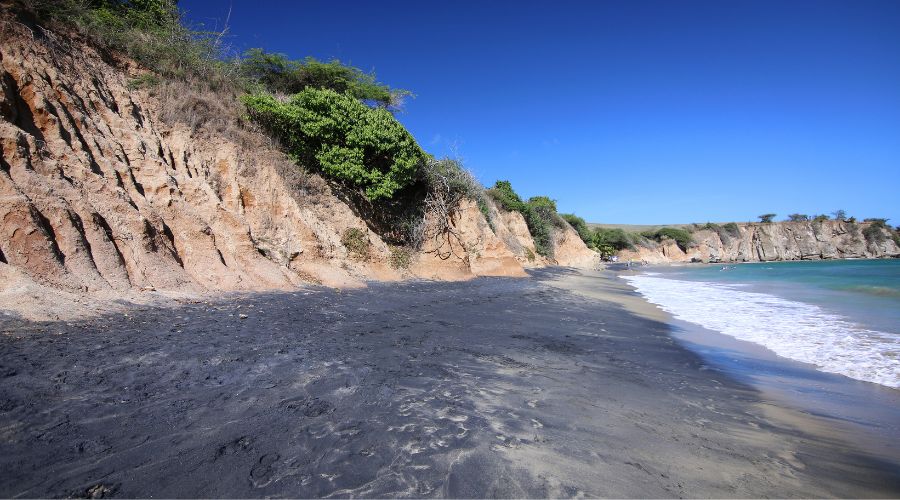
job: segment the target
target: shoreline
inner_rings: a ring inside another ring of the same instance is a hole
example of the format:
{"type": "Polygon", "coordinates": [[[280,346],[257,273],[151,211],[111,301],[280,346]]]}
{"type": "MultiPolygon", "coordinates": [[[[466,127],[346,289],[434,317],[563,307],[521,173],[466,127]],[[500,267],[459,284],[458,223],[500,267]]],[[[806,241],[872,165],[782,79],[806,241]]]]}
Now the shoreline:
{"type": "Polygon", "coordinates": [[[900,390],[872,382],[858,380],[839,374],[821,371],[813,365],[778,355],[762,345],[738,339],[674,317],[646,299],[634,287],[619,276],[623,272],[640,273],[622,268],[604,270],[599,273],[607,279],[614,280],[635,295],[634,299],[615,295],[610,296],[609,300],[620,300],[624,305],[632,301],[631,310],[671,325],[673,337],[688,349],[698,354],[709,365],[724,371],[730,376],[760,391],[762,404],[768,407],[788,409],[820,421],[816,427],[829,427],[853,436],[853,442],[879,458],[900,464],[900,440],[889,437],[900,435],[900,390]]]}
{"type": "Polygon", "coordinates": [[[896,497],[900,491],[899,466],[848,444],[854,438],[813,417],[765,399],[758,390],[707,363],[671,335],[672,327],[660,311],[613,279],[597,280],[597,273],[549,269],[531,271],[531,278],[478,278],[469,282],[372,284],[369,288],[346,291],[317,288],[284,293],[260,293],[169,307],[134,307],[125,316],[111,315],[86,321],[2,324],[6,334],[0,337],[0,496],[76,496],[102,492],[108,496],[271,496],[591,497],[896,497]]]}

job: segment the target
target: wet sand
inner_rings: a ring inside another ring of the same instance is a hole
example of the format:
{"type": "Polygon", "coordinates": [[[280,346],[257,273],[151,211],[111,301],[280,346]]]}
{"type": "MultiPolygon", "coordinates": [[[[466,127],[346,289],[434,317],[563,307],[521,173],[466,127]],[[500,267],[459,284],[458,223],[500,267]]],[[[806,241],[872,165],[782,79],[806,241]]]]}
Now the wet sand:
{"type": "Polygon", "coordinates": [[[564,270],[540,270],[527,279],[484,278],[462,283],[373,284],[367,289],[344,292],[318,288],[290,293],[239,295],[169,307],[136,307],[128,313],[80,322],[37,323],[0,318],[0,497],[88,496],[145,497],[382,496],[447,497],[897,497],[900,493],[900,466],[894,459],[856,446],[853,435],[784,405],[775,408],[758,390],[709,365],[674,339],[667,319],[622,285],[601,277],[564,270]]]}

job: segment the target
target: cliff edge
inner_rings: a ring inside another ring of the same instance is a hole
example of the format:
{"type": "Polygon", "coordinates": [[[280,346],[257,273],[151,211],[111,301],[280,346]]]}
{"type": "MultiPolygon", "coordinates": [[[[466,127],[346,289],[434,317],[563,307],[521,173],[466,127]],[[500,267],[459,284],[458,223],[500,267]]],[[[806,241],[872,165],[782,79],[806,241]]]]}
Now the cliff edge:
{"type": "Polygon", "coordinates": [[[674,240],[665,240],[658,244],[619,252],[620,259],[657,263],[680,262],[756,262],[791,260],[814,260],[852,258],[900,258],[900,249],[887,229],[871,228],[869,237],[864,233],[871,223],[857,223],[840,220],[756,223],[737,224],[737,235],[722,230],[700,229],[692,233],[692,242],[684,249],[680,248],[674,240]]]}
{"type": "Polygon", "coordinates": [[[560,261],[528,259],[523,255],[531,236],[513,219],[492,208],[497,215],[490,224],[474,203],[462,202],[450,220],[451,236],[427,242],[417,251],[389,246],[324,178],[297,168],[265,135],[241,120],[243,111],[234,96],[229,99],[174,81],[142,86],[150,73],[131,60],[97,47],[73,34],[52,33],[4,12],[0,56],[0,270],[0,307],[23,312],[22,299],[34,306],[59,299],[58,293],[135,300],[137,292],[158,290],[173,294],[290,288],[309,283],[342,287],[363,285],[368,280],[395,280],[408,278],[463,279],[484,275],[523,276],[523,265],[592,265],[594,253],[564,231],[559,237],[560,261]],[[510,246],[508,234],[516,234],[517,246],[510,246]]]}

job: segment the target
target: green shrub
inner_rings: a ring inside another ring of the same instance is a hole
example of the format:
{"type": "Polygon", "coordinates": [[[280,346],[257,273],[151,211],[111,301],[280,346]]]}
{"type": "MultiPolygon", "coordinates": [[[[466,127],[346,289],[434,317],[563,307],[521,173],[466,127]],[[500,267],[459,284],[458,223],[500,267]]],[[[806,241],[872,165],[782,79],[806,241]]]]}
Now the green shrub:
{"type": "Polygon", "coordinates": [[[632,249],[635,247],[635,237],[630,235],[620,228],[609,229],[605,228],[595,228],[593,236],[593,246],[599,249],[605,246],[609,246],[615,250],[632,249]]]}
{"type": "Polygon", "coordinates": [[[759,218],[761,223],[771,223],[777,214],[773,213],[766,213],[768,214],[759,215],[758,218],[759,218]]]}
{"type": "Polygon", "coordinates": [[[534,242],[536,252],[543,256],[553,256],[553,232],[552,225],[547,223],[540,213],[526,204],[521,212],[534,242]]]}
{"type": "Polygon", "coordinates": [[[806,221],[810,220],[809,216],[805,214],[800,214],[794,213],[796,214],[789,214],[788,216],[788,220],[792,222],[799,222],[806,221]]]}
{"type": "Polygon", "coordinates": [[[525,248],[524,251],[525,251],[525,255],[529,262],[533,262],[534,261],[536,257],[533,251],[529,248],[525,248]]]}
{"type": "Polygon", "coordinates": [[[866,241],[870,243],[881,243],[887,240],[887,236],[883,230],[883,228],[875,225],[869,225],[863,229],[862,233],[866,241]]]}
{"type": "Polygon", "coordinates": [[[481,212],[488,224],[488,225],[492,232],[496,233],[496,229],[490,209],[487,202],[486,196],[482,190],[481,194],[476,200],[477,205],[480,212],[481,212]]]}
{"type": "Polygon", "coordinates": [[[505,211],[516,211],[522,214],[534,242],[538,254],[552,257],[554,250],[554,243],[553,239],[555,228],[563,227],[564,222],[558,215],[555,202],[550,198],[543,196],[537,196],[531,198],[525,203],[513,189],[509,181],[497,181],[492,189],[486,191],[505,211]]]}
{"type": "Polygon", "coordinates": [[[851,242],[858,243],[862,241],[863,234],[859,226],[856,222],[855,218],[850,218],[845,221],[846,225],[847,232],[851,237],[851,242]]]}
{"type": "Polygon", "coordinates": [[[596,248],[603,259],[607,259],[616,253],[616,249],[612,246],[608,244],[603,244],[596,248]]]}
{"type": "Polygon", "coordinates": [[[870,222],[862,231],[863,236],[868,243],[882,243],[887,240],[887,236],[885,233],[885,228],[890,234],[891,232],[889,227],[886,223],[887,219],[865,219],[870,222]]]}
{"type": "Polygon", "coordinates": [[[510,182],[498,180],[493,187],[486,192],[499,204],[502,209],[509,212],[516,211],[521,212],[525,204],[512,187],[510,182]]]}
{"type": "Polygon", "coordinates": [[[740,236],[740,228],[736,223],[732,222],[723,225],[722,227],[725,232],[731,236],[736,238],[740,236]]]}
{"type": "Polygon", "coordinates": [[[370,244],[369,240],[365,231],[358,228],[347,228],[344,232],[340,241],[352,256],[361,260],[365,260],[368,256],[370,244]]]}
{"type": "Polygon", "coordinates": [[[691,234],[687,230],[668,227],[664,227],[656,231],[650,231],[641,233],[642,236],[655,241],[660,242],[665,239],[671,239],[675,241],[678,246],[682,251],[686,251],[692,242],[691,234]]]}
{"type": "Polygon", "coordinates": [[[394,246],[390,248],[390,253],[389,264],[395,269],[406,269],[410,267],[412,257],[411,252],[407,247],[394,246]]]}
{"type": "Polygon", "coordinates": [[[150,88],[158,86],[161,82],[160,78],[155,73],[145,73],[129,81],[127,85],[127,88],[132,91],[142,89],[150,88]]]}
{"type": "Polygon", "coordinates": [[[242,100],[250,112],[251,117],[280,139],[292,156],[302,165],[313,165],[326,175],[350,187],[361,189],[368,200],[389,199],[399,190],[413,183],[426,157],[409,132],[387,110],[370,108],[353,97],[326,89],[306,88],[283,102],[270,95],[258,94],[242,96],[242,100]]]}
{"type": "Polygon", "coordinates": [[[377,81],[374,73],[366,73],[357,68],[343,64],[337,60],[322,62],[309,56],[301,61],[288,59],[285,55],[277,53],[268,53],[260,48],[254,48],[247,51],[240,63],[240,74],[251,81],[260,84],[270,93],[294,94],[308,88],[330,89],[378,106],[387,107],[397,107],[404,96],[410,95],[409,91],[391,88],[377,81]]]}
{"type": "Polygon", "coordinates": [[[536,196],[529,199],[526,203],[524,214],[534,241],[536,250],[542,255],[552,257],[555,249],[554,236],[556,231],[565,227],[565,222],[558,214],[555,201],[545,196],[536,196]]]}
{"type": "Polygon", "coordinates": [[[536,196],[531,198],[527,201],[527,205],[539,215],[543,221],[558,229],[562,229],[566,227],[566,223],[559,215],[557,211],[556,202],[548,197],[544,196],[536,196]]]}
{"type": "Polygon", "coordinates": [[[821,215],[816,215],[811,217],[812,222],[820,223],[825,221],[829,219],[828,215],[823,214],[819,214],[821,215]]]}
{"type": "Polygon", "coordinates": [[[581,239],[589,246],[593,246],[593,235],[584,219],[574,214],[559,214],[578,234],[581,239]]]}

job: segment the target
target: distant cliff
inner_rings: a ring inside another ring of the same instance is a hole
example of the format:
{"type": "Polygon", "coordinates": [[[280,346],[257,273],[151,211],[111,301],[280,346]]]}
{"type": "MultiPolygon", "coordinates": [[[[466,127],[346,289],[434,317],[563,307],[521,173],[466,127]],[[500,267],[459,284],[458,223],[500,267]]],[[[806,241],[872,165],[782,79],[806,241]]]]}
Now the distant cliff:
{"type": "Polygon", "coordinates": [[[866,231],[870,224],[831,220],[819,221],[756,223],[738,224],[738,235],[719,229],[699,229],[692,233],[692,243],[682,250],[673,239],[618,252],[620,259],[640,261],[651,263],[680,262],[749,262],[795,260],[812,260],[854,258],[900,258],[900,248],[887,228],[873,228],[866,231]]]}

